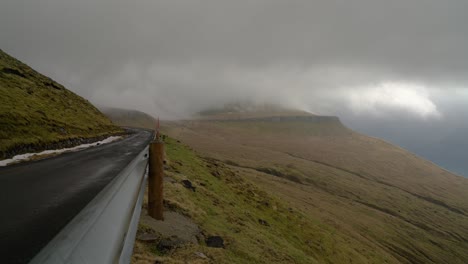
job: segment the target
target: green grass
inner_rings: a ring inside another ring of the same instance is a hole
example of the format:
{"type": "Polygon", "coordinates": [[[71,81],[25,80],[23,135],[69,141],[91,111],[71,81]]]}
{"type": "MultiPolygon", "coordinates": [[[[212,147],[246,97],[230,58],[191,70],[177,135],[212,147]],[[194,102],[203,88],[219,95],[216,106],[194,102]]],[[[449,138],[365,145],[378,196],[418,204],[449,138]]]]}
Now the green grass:
{"type": "MultiPolygon", "coordinates": [[[[168,202],[193,219],[207,235],[220,235],[226,240],[226,248],[210,255],[216,263],[353,263],[382,263],[389,262],[389,258],[384,255],[377,255],[365,251],[365,247],[350,237],[339,232],[333,227],[295,209],[258,187],[240,174],[235,172],[222,162],[210,159],[201,158],[190,148],[172,139],[168,139],[166,143],[166,150],[171,168],[169,175],[178,181],[189,179],[197,188],[195,193],[177,183],[166,185],[165,190],[165,198],[168,202]],[[266,221],[267,225],[262,224],[259,220],[266,221]]],[[[173,260],[183,259],[190,250],[183,249],[170,253],[173,260]]]]}
{"type": "Polygon", "coordinates": [[[47,77],[38,73],[29,67],[0,50],[0,159],[8,157],[15,153],[43,149],[57,142],[65,142],[70,139],[81,138],[90,138],[104,136],[114,133],[119,133],[123,131],[116,126],[96,108],[86,100],[66,89],[61,85],[47,77]]]}

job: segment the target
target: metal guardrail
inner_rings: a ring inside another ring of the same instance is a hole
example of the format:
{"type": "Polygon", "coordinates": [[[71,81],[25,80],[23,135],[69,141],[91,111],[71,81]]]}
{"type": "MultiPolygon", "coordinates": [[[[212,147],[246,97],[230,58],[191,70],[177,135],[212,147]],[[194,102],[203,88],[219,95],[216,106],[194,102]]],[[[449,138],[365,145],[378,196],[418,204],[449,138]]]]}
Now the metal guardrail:
{"type": "Polygon", "coordinates": [[[131,258],[147,180],[146,170],[148,162],[148,146],[102,190],[55,238],[32,259],[31,264],[62,264],[67,263],[86,264],[97,263],[101,264],[110,263],[129,263],[131,258]]]}

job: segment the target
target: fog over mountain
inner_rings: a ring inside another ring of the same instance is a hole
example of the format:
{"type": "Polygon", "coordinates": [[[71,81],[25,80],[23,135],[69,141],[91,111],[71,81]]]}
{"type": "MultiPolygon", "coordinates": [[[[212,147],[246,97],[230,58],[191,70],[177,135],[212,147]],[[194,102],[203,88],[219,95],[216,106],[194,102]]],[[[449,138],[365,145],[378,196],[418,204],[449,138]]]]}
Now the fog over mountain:
{"type": "Polygon", "coordinates": [[[249,100],[262,103],[275,103],[316,113],[338,115],[349,126],[358,131],[389,140],[456,172],[468,176],[467,140],[468,124],[468,29],[468,1],[459,0],[440,1],[434,0],[281,1],[277,0],[233,1],[170,0],[164,1],[83,0],[79,1],[47,0],[3,0],[0,4],[0,48],[25,62],[96,104],[114,107],[132,108],[165,118],[182,118],[201,110],[235,101],[249,100]]]}

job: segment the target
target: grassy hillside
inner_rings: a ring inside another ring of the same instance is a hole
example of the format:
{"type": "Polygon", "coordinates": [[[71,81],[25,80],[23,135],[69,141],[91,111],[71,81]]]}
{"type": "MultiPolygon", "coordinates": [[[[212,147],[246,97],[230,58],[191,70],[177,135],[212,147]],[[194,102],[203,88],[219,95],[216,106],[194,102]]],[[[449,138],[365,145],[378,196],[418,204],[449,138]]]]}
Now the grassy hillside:
{"type": "MultiPolygon", "coordinates": [[[[169,252],[160,252],[154,244],[137,241],[133,263],[155,263],[156,258],[163,263],[315,263],[397,263],[396,259],[389,254],[375,254],[380,248],[368,242],[364,247],[357,240],[339,232],[334,226],[302,212],[279,197],[268,193],[251,179],[255,177],[262,177],[262,174],[252,170],[241,171],[217,160],[201,157],[189,147],[169,138],[166,142],[166,150],[169,167],[165,173],[171,180],[165,181],[165,203],[167,207],[190,217],[197,223],[202,231],[201,236],[219,235],[225,240],[225,249],[210,248],[202,241],[198,244],[191,243],[169,252]],[[185,180],[190,180],[196,188],[196,192],[186,188],[180,183],[185,180]],[[201,259],[194,256],[194,252],[202,252],[208,259],[201,259]]],[[[140,225],[140,230],[148,231],[149,227],[140,225]]]]}
{"type": "Polygon", "coordinates": [[[60,146],[66,146],[78,144],[86,139],[103,137],[115,133],[122,133],[121,129],[117,127],[97,109],[86,100],[70,91],[51,79],[35,71],[31,68],[0,50],[0,159],[26,152],[60,146]]]}
{"type": "MultiPolygon", "coordinates": [[[[358,134],[346,128],[336,119],[331,118],[326,122],[316,122],[311,119],[290,118],[279,120],[275,117],[271,118],[252,119],[249,114],[244,120],[204,120],[166,123],[164,127],[165,132],[193,148],[202,156],[224,168],[219,175],[224,182],[243,180],[252,187],[242,187],[224,184],[212,189],[207,199],[215,199],[221,202],[202,205],[210,202],[189,198],[178,201],[179,207],[198,207],[215,215],[204,218],[193,217],[208,230],[212,230],[209,225],[226,225],[215,231],[233,239],[232,244],[220,259],[230,262],[254,261],[266,263],[277,262],[312,263],[466,263],[468,259],[468,180],[454,175],[400,148],[377,139],[358,134]],[[276,208],[290,208],[300,216],[301,222],[289,221],[281,218],[288,217],[287,210],[263,211],[262,206],[245,208],[248,204],[264,198],[274,203],[276,208]],[[265,230],[258,226],[252,227],[250,222],[262,217],[272,221],[271,229],[265,230]],[[254,191],[245,193],[241,191],[254,187],[254,191]],[[241,249],[239,244],[249,245],[241,249]],[[276,254],[267,251],[272,248],[276,254]],[[260,245],[269,245],[262,249],[260,245]]],[[[198,181],[204,174],[188,167],[176,169],[184,175],[198,181]]],[[[182,157],[168,151],[169,158],[182,157]]],[[[187,160],[179,162],[184,166],[193,162],[187,160]]],[[[200,167],[206,168],[214,165],[201,163],[200,167]]],[[[166,199],[177,199],[178,192],[166,199]]],[[[178,250],[171,254],[178,257],[178,250]]]]}
{"type": "Polygon", "coordinates": [[[121,109],[117,108],[109,108],[103,107],[99,109],[108,117],[112,120],[112,122],[120,126],[141,128],[152,129],[154,130],[156,125],[156,119],[150,115],[146,114],[146,113],[134,110],[121,109]]]}

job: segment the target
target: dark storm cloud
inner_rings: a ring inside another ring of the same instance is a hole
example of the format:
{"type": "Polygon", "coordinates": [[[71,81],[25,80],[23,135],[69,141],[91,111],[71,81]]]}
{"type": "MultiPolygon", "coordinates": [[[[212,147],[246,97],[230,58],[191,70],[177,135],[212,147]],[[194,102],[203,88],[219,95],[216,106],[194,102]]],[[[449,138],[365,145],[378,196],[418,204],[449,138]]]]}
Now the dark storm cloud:
{"type": "Polygon", "coordinates": [[[0,44],[2,48],[63,83],[76,92],[97,103],[116,106],[122,105],[165,115],[182,115],[215,104],[222,104],[231,100],[251,99],[285,104],[316,112],[338,113],[343,107],[358,112],[390,113],[394,110],[405,110],[417,117],[441,116],[431,97],[434,90],[444,90],[448,94],[467,85],[468,59],[468,30],[465,12],[468,8],[467,1],[378,1],[270,1],[264,0],[242,1],[134,1],[110,0],[96,1],[28,0],[5,0],[0,5],[0,44]],[[411,97],[405,102],[401,102],[403,97],[411,97]]]}

